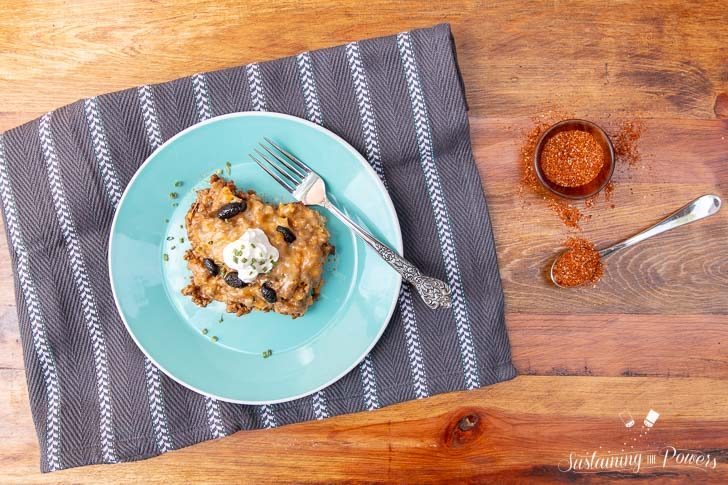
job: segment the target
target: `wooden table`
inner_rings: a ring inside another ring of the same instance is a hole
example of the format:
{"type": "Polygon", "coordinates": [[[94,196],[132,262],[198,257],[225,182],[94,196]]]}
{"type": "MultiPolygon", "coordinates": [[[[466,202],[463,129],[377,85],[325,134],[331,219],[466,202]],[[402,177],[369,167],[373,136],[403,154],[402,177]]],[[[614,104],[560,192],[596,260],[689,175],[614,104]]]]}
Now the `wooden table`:
{"type": "Polygon", "coordinates": [[[613,209],[601,204],[590,211],[595,217],[584,225],[584,233],[603,245],[632,233],[704,192],[728,197],[728,9],[723,1],[625,2],[414,2],[410,5],[376,0],[324,2],[205,2],[27,1],[5,0],[0,23],[0,130],[7,129],[76,99],[126,87],[347,42],[445,21],[452,23],[469,98],[473,144],[493,220],[506,296],[508,329],[520,378],[482,390],[442,395],[377,411],[265,431],[243,432],[137,463],[88,467],[41,476],[38,471],[38,447],[29,412],[7,248],[0,251],[0,482],[134,482],[395,481],[425,482],[439,480],[493,482],[639,480],[659,477],[665,482],[728,481],[728,211],[610,258],[606,278],[593,290],[557,291],[541,275],[544,264],[568,233],[537,198],[518,199],[518,149],[533,117],[553,109],[605,123],[624,118],[644,120],[644,167],[618,176],[613,209]],[[716,458],[716,469],[669,464],[642,468],[639,473],[607,470],[599,474],[563,473],[570,453],[617,451],[627,443],[619,412],[630,411],[639,426],[650,408],[661,414],[647,441],[636,446],[647,455],[648,446],[700,450],[716,458]]]}

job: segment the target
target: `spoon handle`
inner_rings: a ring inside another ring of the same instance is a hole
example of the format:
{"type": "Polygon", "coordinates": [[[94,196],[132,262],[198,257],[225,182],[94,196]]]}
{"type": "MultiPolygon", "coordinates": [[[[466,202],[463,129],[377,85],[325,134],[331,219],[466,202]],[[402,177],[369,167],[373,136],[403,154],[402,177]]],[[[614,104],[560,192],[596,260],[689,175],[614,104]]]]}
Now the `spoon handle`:
{"type": "Polygon", "coordinates": [[[618,250],[632,246],[649,238],[684,225],[704,218],[714,214],[720,209],[722,202],[718,196],[714,195],[703,195],[684,206],[658,223],[631,237],[610,247],[604,249],[599,252],[601,257],[605,257],[618,250]]]}

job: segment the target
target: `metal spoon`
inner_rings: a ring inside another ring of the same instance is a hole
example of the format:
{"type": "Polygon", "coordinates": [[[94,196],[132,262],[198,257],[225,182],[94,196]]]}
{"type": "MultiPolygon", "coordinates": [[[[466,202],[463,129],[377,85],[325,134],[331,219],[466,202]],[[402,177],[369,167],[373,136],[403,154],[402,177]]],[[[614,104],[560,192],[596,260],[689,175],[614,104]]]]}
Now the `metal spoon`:
{"type": "MultiPolygon", "coordinates": [[[[715,195],[703,195],[684,206],[661,221],[637,234],[623,241],[606,248],[598,251],[599,255],[603,259],[609,256],[615,252],[632,246],[649,238],[684,225],[704,218],[712,215],[718,212],[722,204],[721,199],[715,195]]],[[[558,256],[551,265],[550,273],[550,277],[553,283],[558,287],[567,288],[558,284],[554,276],[554,268],[556,263],[565,252],[570,250],[568,249],[558,256]]]]}

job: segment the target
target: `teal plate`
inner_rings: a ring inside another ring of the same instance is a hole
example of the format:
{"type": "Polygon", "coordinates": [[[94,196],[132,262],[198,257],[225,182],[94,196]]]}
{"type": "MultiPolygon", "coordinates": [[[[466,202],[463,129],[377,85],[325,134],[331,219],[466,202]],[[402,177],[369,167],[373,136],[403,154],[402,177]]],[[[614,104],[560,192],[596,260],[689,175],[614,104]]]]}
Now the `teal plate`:
{"type": "Polygon", "coordinates": [[[247,156],[264,136],[270,137],[304,160],[325,179],[332,200],[353,218],[401,253],[402,241],[397,217],[386,189],[364,158],[343,140],[318,125],[288,115],[255,112],[225,115],[194,125],[170,139],[146,160],[125,190],[112,225],[109,250],[110,279],[117,308],[132,338],[154,364],[176,381],[200,393],[223,400],[247,404],[277,403],[302,397],[332,384],[354,368],[366,355],[381,336],[395,308],[401,281],[400,276],[332,215],[322,208],[336,253],[326,265],[321,295],[304,316],[296,319],[271,313],[254,312],[240,317],[225,312],[223,303],[215,302],[201,309],[180,293],[190,278],[183,255],[188,246],[182,223],[197,190],[207,187],[210,175],[220,169],[242,189],[253,189],[269,203],[294,200],[247,156]],[[273,355],[264,359],[263,355],[269,348],[273,355]],[[169,198],[172,191],[178,194],[176,199],[169,198]]]}

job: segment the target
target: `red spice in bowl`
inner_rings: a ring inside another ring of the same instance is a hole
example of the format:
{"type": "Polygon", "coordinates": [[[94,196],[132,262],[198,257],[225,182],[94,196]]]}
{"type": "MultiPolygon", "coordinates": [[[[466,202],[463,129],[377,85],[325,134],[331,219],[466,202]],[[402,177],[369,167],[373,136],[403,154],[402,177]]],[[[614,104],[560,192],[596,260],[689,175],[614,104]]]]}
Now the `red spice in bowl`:
{"type": "Polygon", "coordinates": [[[604,165],[605,159],[603,150],[596,138],[590,132],[578,130],[570,130],[557,133],[545,142],[541,156],[541,167],[544,175],[549,181],[564,187],[578,187],[588,184],[598,176],[604,165]]]}
{"type": "Polygon", "coordinates": [[[569,199],[587,199],[602,190],[610,181],[615,169],[615,154],[613,146],[606,132],[592,122],[576,119],[570,119],[555,124],[542,133],[535,148],[533,162],[536,176],[543,186],[557,196],[569,199]]]}

